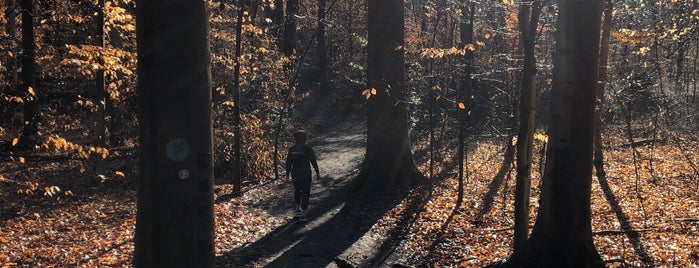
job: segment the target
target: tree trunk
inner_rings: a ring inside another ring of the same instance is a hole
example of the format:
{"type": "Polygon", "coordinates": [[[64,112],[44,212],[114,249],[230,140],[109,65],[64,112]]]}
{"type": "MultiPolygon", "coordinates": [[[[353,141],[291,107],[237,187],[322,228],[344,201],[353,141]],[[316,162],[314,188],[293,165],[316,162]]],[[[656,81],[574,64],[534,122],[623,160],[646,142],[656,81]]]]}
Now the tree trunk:
{"type": "Polygon", "coordinates": [[[423,175],[418,171],[413,159],[409,140],[406,101],[404,53],[404,2],[400,0],[368,1],[368,64],[367,68],[368,82],[368,88],[375,89],[377,95],[372,95],[368,102],[367,141],[367,147],[365,159],[355,185],[360,190],[378,191],[399,188],[408,188],[424,180],[423,175]]]}
{"type": "MultiPolygon", "coordinates": [[[[98,137],[98,144],[101,146],[106,146],[107,142],[106,135],[106,108],[105,110],[106,100],[105,75],[103,55],[99,55],[97,61],[101,67],[96,71],[95,88],[95,104],[97,104],[97,119],[96,134],[98,137]]],[[[105,45],[105,19],[104,14],[105,4],[105,0],[99,0],[97,14],[98,31],[97,36],[98,44],[102,49],[101,53],[104,53],[105,45]]]]}
{"type": "Polygon", "coordinates": [[[14,54],[10,56],[10,60],[7,64],[9,84],[10,84],[10,89],[9,93],[12,95],[21,95],[16,92],[17,88],[17,83],[18,79],[17,74],[17,65],[16,49],[17,51],[16,43],[16,33],[17,29],[16,20],[17,8],[15,0],[7,0],[5,3],[5,18],[7,19],[7,23],[5,26],[5,30],[12,44],[12,45],[8,50],[14,54]]]}
{"type": "Polygon", "coordinates": [[[528,4],[521,4],[518,17],[521,36],[521,45],[524,55],[520,91],[520,121],[517,142],[517,169],[515,195],[514,248],[517,249],[526,241],[529,229],[529,206],[532,164],[533,138],[535,127],[536,74],[535,44],[538,22],[542,6],[541,2],[536,1],[528,4]]]}
{"type": "Polygon", "coordinates": [[[317,67],[319,87],[319,93],[324,94],[328,93],[327,55],[326,40],[326,36],[325,32],[326,28],[326,4],[327,0],[318,0],[318,10],[317,29],[318,33],[317,42],[317,67]]]}
{"type": "MultiPolygon", "coordinates": [[[[469,114],[469,110],[472,105],[471,100],[473,81],[471,77],[474,70],[473,66],[474,56],[473,51],[468,51],[464,57],[465,67],[462,78],[459,92],[461,101],[464,103],[464,108],[459,113],[458,120],[459,118],[458,147],[459,152],[458,155],[459,160],[458,193],[457,204],[461,204],[463,200],[464,174],[465,170],[464,163],[466,157],[465,152],[465,145],[467,121],[469,114]]],[[[462,15],[459,27],[460,33],[460,47],[465,50],[468,45],[473,44],[473,28],[475,16],[475,3],[471,2],[467,4],[462,4],[461,9],[462,15]]]]}
{"type": "Polygon", "coordinates": [[[282,47],[282,52],[288,57],[292,56],[294,52],[295,48],[296,22],[296,13],[298,13],[298,7],[299,3],[298,0],[287,0],[286,5],[286,12],[284,22],[284,29],[281,47],[282,47]]]}
{"type": "Polygon", "coordinates": [[[211,103],[211,83],[210,58],[208,46],[208,16],[207,1],[139,1],[137,5],[138,81],[140,139],[139,156],[140,185],[138,195],[138,206],[135,241],[134,267],[213,267],[214,249],[212,138],[211,103]]]}
{"type": "Polygon", "coordinates": [[[234,152],[236,157],[233,172],[232,181],[234,189],[234,196],[238,196],[241,194],[242,182],[242,163],[241,144],[242,140],[241,137],[242,133],[241,129],[241,113],[240,106],[241,108],[240,67],[240,61],[242,46],[242,29],[244,6],[241,0],[238,12],[236,22],[235,64],[234,69],[234,125],[234,152]]]}
{"type": "Polygon", "coordinates": [[[26,92],[36,92],[34,75],[35,67],[35,45],[33,19],[33,0],[21,0],[22,16],[22,46],[23,50],[22,57],[22,70],[21,74],[22,80],[22,84],[20,92],[27,93],[24,99],[24,125],[20,140],[20,144],[22,148],[31,148],[38,142],[38,131],[37,127],[38,115],[37,95],[26,92]],[[32,87],[32,91],[28,90],[32,87]]]}
{"type": "Polygon", "coordinates": [[[594,101],[597,73],[602,1],[585,1],[565,0],[560,2],[557,35],[553,87],[551,94],[551,123],[549,127],[549,139],[550,143],[544,175],[540,205],[532,235],[513,255],[504,267],[605,267],[593,244],[591,228],[591,210],[590,203],[592,166],[594,101]]]}
{"type": "Polygon", "coordinates": [[[603,106],[605,102],[605,85],[607,81],[607,68],[609,53],[609,44],[612,25],[612,14],[613,8],[611,0],[606,0],[606,4],[604,12],[604,23],[602,27],[602,34],[601,39],[598,78],[599,81],[596,87],[596,103],[594,129],[594,156],[593,163],[598,177],[606,176],[604,169],[603,147],[601,137],[602,120],[601,117],[603,106]]]}

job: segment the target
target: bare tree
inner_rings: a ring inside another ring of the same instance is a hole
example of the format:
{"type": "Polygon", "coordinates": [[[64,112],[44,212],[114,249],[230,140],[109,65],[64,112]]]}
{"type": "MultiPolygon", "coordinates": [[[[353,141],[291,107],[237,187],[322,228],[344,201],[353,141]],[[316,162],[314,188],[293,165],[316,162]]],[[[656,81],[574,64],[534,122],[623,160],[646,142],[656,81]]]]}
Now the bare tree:
{"type": "Polygon", "coordinates": [[[406,105],[404,51],[404,2],[400,0],[383,0],[381,1],[368,1],[368,63],[367,70],[369,90],[375,93],[368,101],[367,147],[365,159],[360,173],[355,181],[356,186],[364,190],[380,190],[401,187],[408,188],[424,179],[422,174],[418,171],[413,159],[408,134],[408,126],[406,105]]]}
{"type": "Polygon", "coordinates": [[[559,10],[554,67],[554,75],[551,99],[551,122],[549,126],[549,146],[537,219],[531,235],[522,246],[517,249],[504,267],[605,267],[593,244],[591,228],[591,212],[590,201],[591,195],[593,124],[600,35],[601,0],[589,1],[564,0],[559,2],[559,10]]]}

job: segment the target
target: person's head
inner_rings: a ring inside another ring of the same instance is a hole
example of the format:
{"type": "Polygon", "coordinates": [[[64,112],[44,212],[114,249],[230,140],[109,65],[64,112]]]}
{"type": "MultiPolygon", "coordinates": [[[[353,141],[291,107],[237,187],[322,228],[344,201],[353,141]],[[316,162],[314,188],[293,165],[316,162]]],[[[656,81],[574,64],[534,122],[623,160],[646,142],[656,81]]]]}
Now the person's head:
{"type": "Polygon", "coordinates": [[[294,139],[297,144],[305,144],[305,143],[307,139],[307,135],[305,131],[301,130],[298,130],[293,133],[293,135],[294,139]]]}

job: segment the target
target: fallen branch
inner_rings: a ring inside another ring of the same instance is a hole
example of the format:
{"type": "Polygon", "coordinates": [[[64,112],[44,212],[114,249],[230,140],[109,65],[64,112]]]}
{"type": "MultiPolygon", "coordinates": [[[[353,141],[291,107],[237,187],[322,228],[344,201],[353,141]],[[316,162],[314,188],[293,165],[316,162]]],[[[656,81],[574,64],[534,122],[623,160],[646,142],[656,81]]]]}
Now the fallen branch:
{"type": "Polygon", "coordinates": [[[625,234],[629,232],[643,232],[652,231],[655,229],[628,229],[624,230],[603,230],[595,231],[594,230],[593,235],[610,235],[621,234],[625,234]]]}
{"type": "Polygon", "coordinates": [[[654,143],[661,143],[665,142],[665,139],[646,139],[642,140],[634,141],[633,143],[629,143],[621,145],[618,146],[621,148],[636,147],[654,143]]]}
{"type": "Polygon", "coordinates": [[[699,218],[675,218],[674,221],[678,221],[691,222],[699,222],[699,218]]]}

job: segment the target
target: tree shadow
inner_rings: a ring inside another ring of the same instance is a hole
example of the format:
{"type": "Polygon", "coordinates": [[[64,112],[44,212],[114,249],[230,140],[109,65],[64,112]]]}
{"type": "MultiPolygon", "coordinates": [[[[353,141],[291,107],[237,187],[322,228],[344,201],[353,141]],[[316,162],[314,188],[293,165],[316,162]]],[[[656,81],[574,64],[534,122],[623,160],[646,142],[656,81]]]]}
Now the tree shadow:
{"type": "MultiPolygon", "coordinates": [[[[308,215],[310,221],[306,222],[292,220],[278,227],[273,231],[252,243],[225,253],[216,257],[217,267],[324,267],[332,263],[342,266],[345,262],[338,257],[369,231],[371,227],[402,199],[405,195],[395,196],[388,198],[358,198],[350,199],[347,191],[348,183],[344,183],[326,193],[316,193],[315,197],[323,199],[312,201],[312,204],[318,204],[309,208],[308,215]]],[[[328,180],[321,177],[321,183],[328,180]]]]}
{"type": "Polygon", "coordinates": [[[427,253],[420,267],[429,267],[429,262],[435,251],[438,245],[446,239],[443,236],[456,215],[459,213],[459,209],[462,204],[458,201],[452,209],[450,214],[447,218],[445,222],[443,222],[435,236],[435,239],[429,247],[429,248],[425,250],[427,253]]]}
{"type": "Polygon", "coordinates": [[[645,267],[654,267],[653,261],[644,247],[642,243],[640,233],[632,228],[629,217],[625,214],[620,206],[616,197],[610,188],[609,184],[605,175],[598,173],[598,179],[600,186],[603,191],[605,198],[611,206],[619,221],[622,231],[627,237],[632,245],[632,247],[643,263],[645,267]]]}
{"type": "Polygon", "coordinates": [[[514,158],[514,146],[508,144],[500,168],[488,186],[488,191],[483,197],[482,202],[481,200],[482,205],[473,222],[476,224],[480,224],[483,223],[483,217],[492,210],[494,199],[499,190],[502,186],[505,180],[506,176],[512,165],[514,158]]]}

